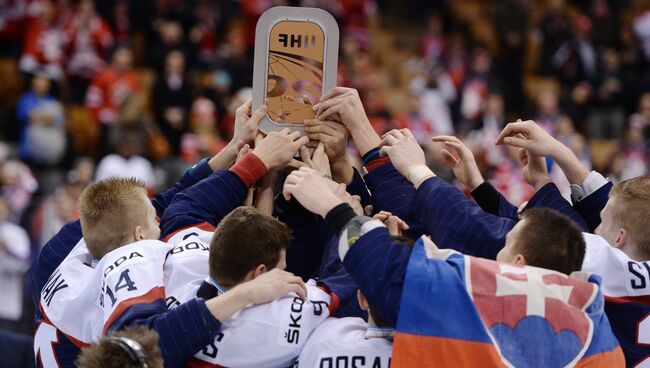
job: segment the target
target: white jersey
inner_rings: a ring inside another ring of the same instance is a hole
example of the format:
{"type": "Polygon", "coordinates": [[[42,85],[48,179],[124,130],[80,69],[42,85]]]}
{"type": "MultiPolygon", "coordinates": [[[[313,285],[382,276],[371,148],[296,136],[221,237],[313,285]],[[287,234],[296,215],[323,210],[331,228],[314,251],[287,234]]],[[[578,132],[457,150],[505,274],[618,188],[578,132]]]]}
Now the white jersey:
{"type": "Polygon", "coordinates": [[[131,307],[137,307],[155,303],[159,300],[165,301],[164,278],[164,265],[167,254],[171,251],[172,245],[156,240],[142,240],[116,249],[105,255],[97,265],[96,269],[100,276],[100,281],[97,285],[98,291],[98,304],[101,310],[101,330],[96,331],[97,335],[105,334],[110,327],[131,307]]]}
{"type": "Polygon", "coordinates": [[[195,297],[197,291],[201,284],[209,274],[209,245],[213,232],[203,230],[193,227],[175,233],[168,241],[173,247],[169,254],[165,264],[164,275],[167,307],[170,308],[180,305],[181,300],[187,301],[195,297]]]}
{"type": "Polygon", "coordinates": [[[154,240],[144,240],[123,246],[108,253],[92,268],[92,259],[82,239],[54,272],[44,287],[41,296],[41,306],[45,319],[67,335],[84,343],[92,343],[105,333],[109,326],[114,322],[132,305],[149,303],[164,297],[163,266],[167,253],[172,249],[168,244],[154,240]]]}
{"type": "Polygon", "coordinates": [[[346,318],[330,318],[321,324],[312,334],[303,348],[298,359],[298,367],[303,368],[388,368],[390,364],[393,344],[391,329],[369,329],[367,324],[363,319],[354,317],[346,318]]]}
{"type": "MultiPolygon", "coordinates": [[[[211,344],[195,355],[194,359],[216,366],[235,367],[286,367],[292,365],[299,354],[302,347],[313,330],[329,316],[330,295],[314,285],[312,280],[308,285],[308,298],[304,301],[292,293],[266,304],[249,307],[237,313],[227,320],[222,322],[222,330],[211,344]]],[[[186,237],[174,246],[165,264],[165,287],[168,308],[173,308],[196,297],[197,291],[208,275],[209,246],[202,242],[199,235],[186,237]]]]}
{"type": "Polygon", "coordinates": [[[593,273],[601,276],[602,280],[601,289],[604,295],[610,297],[632,297],[650,295],[650,265],[646,262],[638,262],[633,260],[619,249],[612,246],[604,239],[597,235],[587,233],[583,233],[586,244],[586,251],[582,271],[593,273]]]}
{"type": "MultiPolygon", "coordinates": [[[[80,346],[92,343],[97,339],[96,330],[100,322],[100,310],[97,304],[98,295],[96,286],[99,282],[99,276],[90,264],[91,260],[84,241],[82,238],[60,265],[52,274],[41,291],[40,308],[43,314],[45,323],[54,327],[80,346]]],[[[39,346],[38,337],[35,341],[35,349],[39,346]]]]}
{"type": "Polygon", "coordinates": [[[605,239],[593,234],[584,234],[587,247],[582,270],[602,276],[601,290],[605,296],[605,310],[614,334],[617,338],[625,355],[625,359],[629,366],[640,367],[650,367],[650,261],[634,261],[622,251],[610,245],[605,239]]]}

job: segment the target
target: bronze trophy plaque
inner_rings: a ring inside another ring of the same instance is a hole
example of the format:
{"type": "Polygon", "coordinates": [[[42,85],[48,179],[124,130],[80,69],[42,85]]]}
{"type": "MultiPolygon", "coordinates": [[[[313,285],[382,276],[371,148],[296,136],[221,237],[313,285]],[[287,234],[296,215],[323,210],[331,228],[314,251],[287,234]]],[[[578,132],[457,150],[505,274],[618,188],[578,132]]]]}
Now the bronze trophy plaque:
{"type": "Polygon", "coordinates": [[[255,61],[253,89],[253,110],[265,103],[268,108],[267,115],[260,124],[260,130],[265,133],[286,128],[302,131],[304,120],[314,118],[315,114],[311,105],[317,103],[323,93],[335,85],[338,59],[338,47],[339,35],[336,23],[332,16],[323,10],[314,8],[276,7],[264,13],[258,22],[256,30],[255,61]]]}

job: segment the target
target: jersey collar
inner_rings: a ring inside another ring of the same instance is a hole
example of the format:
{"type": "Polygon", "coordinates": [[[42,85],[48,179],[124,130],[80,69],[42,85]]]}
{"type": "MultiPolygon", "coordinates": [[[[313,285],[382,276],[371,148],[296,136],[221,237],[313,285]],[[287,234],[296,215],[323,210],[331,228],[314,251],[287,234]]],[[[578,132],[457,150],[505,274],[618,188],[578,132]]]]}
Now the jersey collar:
{"type": "Polygon", "coordinates": [[[394,339],[393,338],[394,333],[394,329],[388,327],[368,326],[365,336],[366,339],[375,338],[386,338],[390,340],[394,339]]]}
{"type": "Polygon", "coordinates": [[[207,280],[210,284],[216,288],[218,292],[217,295],[219,295],[224,294],[227,290],[227,289],[221,286],[213,277],[209,276],[207,280]]]}

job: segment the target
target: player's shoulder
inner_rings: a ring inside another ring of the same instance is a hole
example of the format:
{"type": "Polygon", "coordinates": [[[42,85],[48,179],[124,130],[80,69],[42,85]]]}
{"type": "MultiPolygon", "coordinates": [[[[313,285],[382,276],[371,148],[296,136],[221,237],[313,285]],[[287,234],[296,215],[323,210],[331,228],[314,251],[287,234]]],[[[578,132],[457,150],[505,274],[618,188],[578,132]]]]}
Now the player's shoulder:
{"type": "Polygon", "coordinates": [[[121,256],[126,253],[129,253],[141,251],[145,252],[151,255],[161,254],[165,254],[172,249],[172,245],[158,240],[149,239],[147,240],[142,240],[125,245],[115,249],[105,255],[103,258],[113,258],[117,256],[121,256]]]}
{"type": "MultiPolygon", "coordinates": [[[[307,281],[308,296],[305,300],[293,292],[288,293],[270,302],[249,307],[237,313],[232,319],[263,322],[265,324],[275,324],[284,325],[285,323],[290,324],[292,320],[300,319],[305,320],[312,316],[324,319],[329,315],[329,310],[330,298],[329,294],[317,286],[314,280],[307,281]]],[[[305,324],[299,324],[302,328],[305,324]]]]}
{"type": "Polygon", "coordinates": [[[161,272],[166,258],[172,247],[170,244],[156,240],[141,240],[115,249],[105,255],[98,264],[97,268],[102,270],[104,277],[113,270],[120,268],[126,268],[138,264],[139,266],[147,264],[152,267],[159,268],[161,272]]]}
{"type": "Polygon", "coordinates": [[[214,234],[214,228],[210,225],[206,223],[198,224],[179,229],[174,232],[165,238],[166,242],[176,247],[182,244],[201,243],[209,247],[211,241],[214,234]]]}
{"type": "Polygon", "coordinates": [[[92,341],[91,325],[93,320],[97,318],[99,312],[96,305],[97,297],[97,287],[100,278],[96,270],[86,263],[87,257],[82,253],[67,258],[50,276],[41,290],[39,307],[44,320],[67,335],[84,342],[92,341]]]}
{"type": "Polygon", "coordinates": [[[328,304],[331,299],[330,294],[320,287],[318,287],[315,280],[310,279],[306,282],[307,290],[307,298],[304,300],[299,297],[296,293],[292,292],[286,294],[268,303],[258,305],[252,308],[258,308],[260,309],[278,306],[282,308],[283,307],[297,303],[306,304],[310,304],[324,302],[328,304]]]}
{"type": "Polygon", "coordinates": [[[586,245],[586,251],[582,271],[593,273],[602,277],[601,288],[604,295],[608,297],[633,297],[650,295],[650,260],[642,261],[633,260],[629,256],[619,249],[612,246],[604,239],[598,235],[583,233],[586,245]]]}
{"type": "Polygon", "coordinates": [[[363,338],[367,330],[368,326],[367,322],[358,317],[345,317],[343,318],[328,318],[315,330],[310,340],[317,341],[331,340],[340,341],[353,340],[363,338]]]}
{"type": "Polygon", "coordinates": [[[385,338],[367,338],[369,327],[363,319],[354,317],[330,318],[325,321],[312,333],[301,352],[299,362],[299,367],[324,366],[338,366],[342,364],[349,367],[351,362],[361,363],[365,361],[367,366],[379,367],[388,365],[392,351],[392,340],[385,338]]]}

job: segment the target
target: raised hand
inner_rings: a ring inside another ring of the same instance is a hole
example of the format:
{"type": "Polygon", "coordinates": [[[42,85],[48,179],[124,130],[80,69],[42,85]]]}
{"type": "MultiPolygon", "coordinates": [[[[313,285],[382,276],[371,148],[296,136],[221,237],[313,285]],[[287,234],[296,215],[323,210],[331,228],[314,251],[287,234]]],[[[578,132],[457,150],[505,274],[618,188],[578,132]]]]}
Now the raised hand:
{"type": "Polygon", "coordinates": [[[363,155],[379,145],[380,140],[377,134],[371,126],[358,93],[355,89],[343,87],[335,87],[328,91],[321,97],[320,102],[313,106],[319,120],[334,120],[343,124],[351,134],[357,148],[361,155],[363,155]]]}
{"type": "Polygon", "coordinates": [[[472,191],[485,181],[479,170],[474,157],[470,149],[455,136],[436,136],[431,139],[435,142],[444,143],[448,149],[442,149],[441,152],[447,164],[452,170],[457,178],[472,191]]]}
{"type": "Polygon", "coordinates": [[[518,156],[519,154],[519,160],[523,168],[523,172],[524,178],[529,185],[538,190],[545,185],[552,182],[548,174],[545,158],[542,156],[536,156],[523,149],[519,149],[518,156]]]}
{"type": "Polygon", "coordinates": [[[299,152],[303,163],[307,164],[307,166],[319,172],[323,176],[331,179],[332,177],[330,166],[330,163],[328,157],[325,153],[325,147],[322,142],[319,142],[311,157],[310,157],[308,149],[304,146],[301,147],[299,152]]]}
{"type": "Polygon", "coordinates": [[[589,172],[575,156],[571,150],[542,129],[538,124],[531,120],[508,123],[497,139],[496,144],[506,144],[510,146],[526,149],[531,155],[538,156],[550,156],[556,161],[567,177],[570,183],[575,184],[582,185],[589,172]]]}
{"type": "Polygon", "coordinates": [[[373,219],[376,219],[384,223],[384,224],[388,229],[390,235],[394,236],[398,236],[402,235],[403,231],[409,230],[409,226],[401,219],[397,216],[392,215],[392,213],[385,211],[380,211],[379,213],[373,216],[373,219]]]}
{"type": "Polygon", "coordinates": [[[333,180],[347,184],[353,179],[353,170],[351,161],[347,154],[348,129],[341,123],[333,121],[322,121],[315,119],[309,119],[304,122],[305,131],[311,142],[308,143],[308,147],[316,147],[319,142],[323,144],[331,166],[333,180]]]}
{"type": "Polygon", "coordinates": [[[295,154],[301,146],[308,142],[308,137],[301,137],[300,133],[296,131],[291,131],[288,129],[283,129],[282,131],[269,133],[266,137],[257,143],[253,153],[259,157],[264,163],[268,170],[278,169],[282,168],[290,162],[295,154]]]}
{"type": "Polygon", "coordinates": [[[348,132],[346,127],[341,123],[333,121],[322,121],[315,119],[307,119],[304,123],[304,128],[310,140],[315,142],[309,142],[313,147],[319,142],[323,143],[325,147],[324,147],[330,162],[334,162],[345,157],[347,150],[347,142],[348,132]]]}
{"type": "Polygon", "coordinates": [[[380,154],[388,156],[396,169],[404,176],[411,180],[410,176],[415,168],[426,168],[425,157],[424,152],[408,128],[400,130],[392,130],[384,135],[380,145],[381,149],[380,154]]]}
{"type": "Polygon", "coordinates": [[[549,134],[535,122],[531,120],[519,121],[507,124],[500,134],[497,139],[496,144],[506,144],[510,146],[526,149],[533,155],[538,156],[548,156],[554,154],[564,146],[549,134]]]}
{"type": "Polygon", "coordinates": [[[316,111],[316,115],[320,120],[324,120],[328,118],[332,118],[344,124],[349,129],[354,126],[368,121],[367,117],[357,90],[352,88],[342,87],[334,87],[321,96],[320,102],[313,106],[314,111],[316,111]]]}
{"type": "Polygon", "coordinates": [[[318,172],[310,168],[303,167],[298,170],[294,170],[286,179],[283,189],[283,196],[288,200],[293,197],[305,208],[311,212],[320,215],[324,218],[330,210],[344,202],[335,193],[337,188],[335,183],[330,180],[325,178],[318,172]]]}
{"type": "Polygon", "coordinates": [[[251,98],[237,109],[235,115],[234,132],[232,141],[237,145],[244,144],[252,144],[258,132],[259,123],[265,115],[267,111],[267,107],[264,105],[260,106],[253,114],[251,111],[252,105],[251,98]]]}

